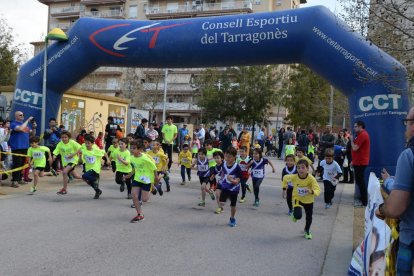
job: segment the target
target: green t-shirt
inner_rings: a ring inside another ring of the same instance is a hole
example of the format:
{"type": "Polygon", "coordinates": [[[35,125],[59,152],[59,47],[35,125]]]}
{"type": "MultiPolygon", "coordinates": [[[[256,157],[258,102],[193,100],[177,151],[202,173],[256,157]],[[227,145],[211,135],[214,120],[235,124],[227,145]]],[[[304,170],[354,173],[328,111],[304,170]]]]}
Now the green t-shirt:
{"type": "Polygon", "coordinates": [[[141,154],[141,156],[139,157],[131,156],[131,164],[134,170],[134,181],[136,181],[141,183],[148,184],[154,183],[154,172],[156,172],[157,168],[154,161],[146,154],[141,154]]]}
{"type": "Polygon", "coordinates": [[[289,154],[295,155],[295,145],[286,145],[285,148],[285,154],[287,155],[291,155],[289,154]]]}
{"type": "Polygon", "coordinates": [[[172,144],[173,144],[174,135],[178,133],[177,128],[174,124],[168,125],[170,124],[165,124],[164,126],[163,124],[162,131],[160,131],[164,134],[163,139],[163,143],[172,144]]]}
{"type": "Polygon", "coordinates": [[[91,151],[90,149],[89,151],[86,147],[81,149],[82,153],[82,160],[85,165],[85,170],[86,172],[92,170],[99,174],[101,170],[101,160],[104,155],[105,155],[105,151],[98,148],[92,147],[91,151]]]}
{"type": "Polygon", "coordinates": [[[116,161],[116,171],[118,172],[129,173],[132,171],[131,160],[131,156],[130,151],[126,149],[126,150],[123,151],[119,150],[114,151],[113,155],[114,157],[114,159],[112,160],[116,161]],[[119,155],[124,161],[128,162],[128,164],[126,165],[118,160],[119,155]]]}
{"type": "Polygon", "coordinates": [[[71,158],[68,157],[68,155],[71,155],[76,152],[81,148],[81,145],[79,144],[75,141],[70,139],[67,144],[64,144],[63,141],[60,141],[53,152],[53,155],[57,156],[57,155],[61,154],[62,164],[65,168],[69,163],[77,164],[79,159],[78,155],[76,154],[71,158]]]}
{"type": "Polygon", "coordinates": [[[221,153],[221,150],[217,148],[212,148],[211,150],[207,150],[207,157],[209,161],[209,167],[212,168],[210,167],[215,167],[216,165],[216,161],[215,161],[213,156],[214,152],[220,151],[221,153]]]}
{"type": "Polygon", "coordinates": [[[119,150],[119,146],[115,148],[113,145],[110,145],[109,149],[108,147],[108,153],[107,151],[108,157],[111,157],[109,158],[114,159],[112,155],[115,150],[119,150]]]}
{"type": "Polygon", "coordinates": [[[314,154],[315,152],[315,147],[312,145],[308,145],[308,152],[306,153],[310,154],[310,153],[314,154]]]}
{"type": "Polygon", "coordinates": [[[50,155],[50,149],[47,147],[43,146],[39,146],[35,148],[31,147],[28,150],[27,155],[33,160],[33,164],[34,168],[45,168],[46,164],[46,159],[45,152],[48,152],[50,155]]]}

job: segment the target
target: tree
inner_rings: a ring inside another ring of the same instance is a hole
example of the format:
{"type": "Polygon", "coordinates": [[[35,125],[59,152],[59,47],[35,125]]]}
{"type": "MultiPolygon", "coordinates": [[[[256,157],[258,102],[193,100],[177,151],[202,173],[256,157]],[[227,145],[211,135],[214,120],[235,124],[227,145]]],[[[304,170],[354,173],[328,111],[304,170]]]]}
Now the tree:
{"type": "Polygon", "coordinates": [[[235,120],[243,124],[252,125],[255,123],[265,123],[267,114],[271,106],[277,102],[277,85],[280,81],[280,73],[277,66],[245,66],[226,68],[225,70],[209,69],[195,81],[200,97],[198,103],[203,110],[203,113],[207,122],[213,122],[217,120],[224,121],[235,120]]]}
{"type": "Polygon", "coordinates": [[[0,17],[0,85],[14,85],[16,80],[18,68],[23,62],[27,56],[21,44],[16,45],[16,44],[12,35],[12,29],[8,25],[5,19],[0,17]]]}

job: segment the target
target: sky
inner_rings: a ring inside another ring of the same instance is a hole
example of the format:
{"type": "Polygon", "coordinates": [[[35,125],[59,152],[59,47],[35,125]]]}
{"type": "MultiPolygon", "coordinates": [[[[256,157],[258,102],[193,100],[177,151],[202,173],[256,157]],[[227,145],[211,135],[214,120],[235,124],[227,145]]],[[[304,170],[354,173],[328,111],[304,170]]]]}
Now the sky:
{"type": "MultiPolygon", "coordinates": [[[[23,44],[28,50],[29,57],[33,56],[33,48],[30,44],[30,42],[37,41],[42,41],[46,35],[47,29],[47,21],[48,7],[36,0],[0,0],[0,16],[6,19],[9,27],[13,28],[15,34],[14,37],[15,42],[19,44],[23,44]]],[[[302,7],[306,7],[318,5],[323,5],[329,8],[333,13],[337,12],[340,7],[339,0],[307,0],[307,4],[302,5],[302,7]]]]}

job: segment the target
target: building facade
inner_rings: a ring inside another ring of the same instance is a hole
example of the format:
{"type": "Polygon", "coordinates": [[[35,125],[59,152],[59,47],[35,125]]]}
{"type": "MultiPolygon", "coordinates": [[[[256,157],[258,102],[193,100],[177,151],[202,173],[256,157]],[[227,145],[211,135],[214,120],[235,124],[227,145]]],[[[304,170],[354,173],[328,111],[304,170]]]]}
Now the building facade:
{"type": "MultiPolygon", "coordinates": [[[[49,6],[48,19],[48,30],[59,28],[67,32],[77,19],[84,17],[92,17],[122,19],[156,20],[216,16],[245,13],[262,12],[297,8],[307,0],[195,0],[189,1],[177,0],[60,0],[37,0],[49,6]]],[[[165,69],[133,69],[132,73],[125,68],[109,67],[101,67],[79,82],[74,88],[88,91],[97,92],[112,96],[130,97],[138,108],[149,110],[151,121],[161,122],[162,118],[164,99],[164,89],[166,88],[167,96],[165,101],[167,113],[173,116],[175,122],[197,124],[202,122],[202,110],[197,104],[197,95],[191,78],[196,74],[201,74],[204,69],[168,69],[167,79],[165,79],[165,69]]],[[[272,114],[272,120],[282,122],[286,110],[276,107],[272,114]],[[276,118],[277,114],[280,114],[280,118],[276,118]]],[[[43,50],[43,43],[33,43],[37,52],[43,50]]]]}

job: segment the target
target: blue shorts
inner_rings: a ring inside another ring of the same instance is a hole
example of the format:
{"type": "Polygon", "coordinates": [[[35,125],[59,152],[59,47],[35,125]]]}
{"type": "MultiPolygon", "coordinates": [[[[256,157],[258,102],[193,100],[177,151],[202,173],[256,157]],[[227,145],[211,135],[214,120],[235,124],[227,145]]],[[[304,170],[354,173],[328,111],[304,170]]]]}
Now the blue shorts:
{"type": "Polygon", "coordinates": [[[151,184],[148,184],[140,182],[133,180],[132,183],[132,187],[138,187],[145,191],[148,191],[149,192],[151,188],[151,184]]]}

